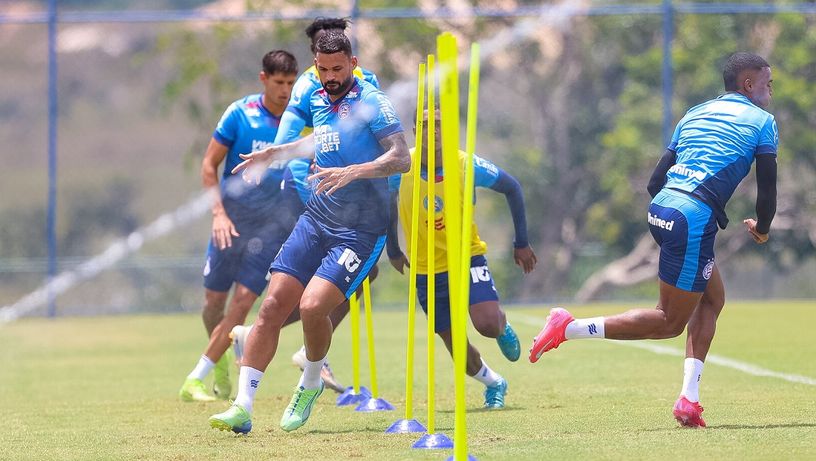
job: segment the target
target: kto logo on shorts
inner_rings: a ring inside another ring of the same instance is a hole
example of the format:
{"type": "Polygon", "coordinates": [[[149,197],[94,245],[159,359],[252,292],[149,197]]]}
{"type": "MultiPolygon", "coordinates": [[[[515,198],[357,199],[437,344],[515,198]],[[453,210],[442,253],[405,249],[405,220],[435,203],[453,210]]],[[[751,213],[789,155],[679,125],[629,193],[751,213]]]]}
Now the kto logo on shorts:
{"type": "Polygon", "coordinates": [[[491,280],[491,276],[488,268],[485,264],[485,266],[472,267],[470,270],[472,281],[473,283],[486,282],[491,280]]]}
{"type": "Polygon", "coordinates": [[[337,262],[341,265],[344,265],[347,271],[352,273],[356,271],[359,267],[361,263],[360,259],[352,249],[346,248],[341,255],[337,262]]]}
{"type": "Polygon", "coordinates": [[[703,277],[705,280],[709,280],[713,272],[714,264],[715,264],[713,259],[706,264],[706,265],[703,269],[702,273],[703,277]]]}

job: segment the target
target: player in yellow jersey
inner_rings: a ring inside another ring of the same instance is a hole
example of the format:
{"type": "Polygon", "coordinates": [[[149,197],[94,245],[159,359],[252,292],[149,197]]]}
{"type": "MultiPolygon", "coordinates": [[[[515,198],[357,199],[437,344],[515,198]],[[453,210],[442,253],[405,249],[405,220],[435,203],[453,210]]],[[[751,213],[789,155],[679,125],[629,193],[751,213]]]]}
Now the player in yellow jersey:
{"type": "MultiPolygon", "coordinates": [[[[437,169],[432,175],[427,172],[427,149],[424,145],[421,157],[420,204],[418,234],[418,249],[424,249],[428,246],[427,223],[429,218],[433,218],[435,229],[435,291],[436,304],[435,330],[451,352],[452,346],[450,311],[449,305],[446,242],[445,205],[442,198],[443,181],[441,142],[437,142],[435,152],[437,169]],[[432,201],[428,196],[428,178],[435,180],[435,196],[432,201]],[[433,205],[432,217],[429,211],[433,205]]],[[[518,360],[520,353],[519,341],[498,302],[498,296],[486,260],[487,245],[479,236],[477,226],[473,221],[472,228],[469,313],[473,325],[482,336],[496,339],[505,357],[512,361],[518,360]]],[[[475,186],[488,188],[506,195],[510,207],[515,229],[514,258],[525,274],[534,270],[537,259],[527,240],[526,220],[522,190],[517,180],[487,160],[474,155],[475,186]]],[[[487,365],[476,348],[468,342],[466,373],[486,385],[484,406],[488,408],[502,408],[507,390],[507,381],[487,365]]],[[[390,186],[393,195],[392,210],[397,207],[406,242],[410,245],[413,180],[414,170],[399,177],[390,178],[390,186]]],[[[402,274],[410,262],[399,246],[396,219],[393,219],[387,242],[387,252],[392,266],[402,274]]],[[[426,252],[421,250],[417,254],[417,294],[422,308],[427,312],[427,284],[428,264],[426,252]]],[[[439,115],[437,111],[436,140],[440,139],[439,115]]],[[[465,153],[460,151],[460,158],[464,166],[465,153]]]]}

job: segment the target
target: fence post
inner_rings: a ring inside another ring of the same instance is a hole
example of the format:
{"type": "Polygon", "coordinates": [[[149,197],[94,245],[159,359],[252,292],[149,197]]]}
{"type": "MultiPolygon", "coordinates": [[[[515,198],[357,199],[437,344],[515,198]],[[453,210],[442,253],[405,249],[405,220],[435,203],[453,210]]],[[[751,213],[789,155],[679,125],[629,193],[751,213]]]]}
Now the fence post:
{"type": "Polygon", "coordinates": [[[57,33],[57,0],[49,0],[48,7],[48,181],[46,229],[48,260],[47,277],[49,284],[47,297],[48,309],[48,316],[53,318],[56,314],[56,295],[50,283],[56,275],[57,269],[56,217],[57,199],[56,189],[57,161],[57,110],[58,106],[57,95],[57,55],[56,51],[57,33]]]}

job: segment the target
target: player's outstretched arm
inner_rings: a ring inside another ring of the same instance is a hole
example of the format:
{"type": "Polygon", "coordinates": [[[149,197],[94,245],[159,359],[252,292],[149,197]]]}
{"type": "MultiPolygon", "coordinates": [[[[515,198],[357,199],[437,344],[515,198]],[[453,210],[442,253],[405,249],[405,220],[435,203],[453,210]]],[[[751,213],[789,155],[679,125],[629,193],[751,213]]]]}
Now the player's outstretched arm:
{"type": "Polygon", "coordinates": [[[777,191],[776,187],[777,169],[776,156],[772,155],[756,155],[757,193],[756,206],[757,220],[749,219],[744,220],[750,234],[756,242],[761,244],[767,242],[771,223],[776,211],[776,199],[777,191]]]}
{"type": "Polygon", "coordinates": [[[647,191],[653,199],[660,191],[663,187],[666,181],[666,175],[668,171],[676,162],[676,152],[668,148],[661,157],[651,176],[647,187],[647,191]]]}
{"type": "Polygon", "coordinates": [[[387,177],[392,175],[409,171],[411,161],[406,141],[402,132],[398,132],[385,137],[379,141],[385,152],[376,159],[366,163],[351,165],[344,167],[316,168],[316,173],[309,177],[310,181],[317,179],[320,181],[315,189],[315,194],[325,193],[329,195],[353,181],[359,179],[367,179],[387,177]]]}
{"type": "Polygon", "coordinates": [[[514,248],[514,261],[522,269],[525,274],[532,272],[537,264],[537,258],[528,241],[525,207],[522,188],[520,182],[514,177],[503,170],[496,167],[498,174],[494,183],[490,188],[505,195],[507,202],[510,209],[515,231],[514,248]]]}
{"type": "Polygon", "coordinates": [[[266,168],[274,161],[283,161],[283,162],[297,158],[314,158],[314,136],[312,134],[291,143],[280,145],[274,145],[265,149],[246,154],[238,155],[244,160],[234,168],[231,173],[236,174],[243,171],[242,176],[245,181],[258,184],[266,168]]]}

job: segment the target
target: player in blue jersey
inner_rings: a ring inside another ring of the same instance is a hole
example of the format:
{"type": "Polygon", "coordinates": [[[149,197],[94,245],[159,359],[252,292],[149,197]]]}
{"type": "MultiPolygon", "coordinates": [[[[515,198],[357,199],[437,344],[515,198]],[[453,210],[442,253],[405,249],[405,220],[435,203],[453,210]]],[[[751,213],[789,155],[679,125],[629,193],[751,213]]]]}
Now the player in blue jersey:
{"type": "MultiPolygon", "coordinates": [[[[321,84],[316,67],[313,65],[301,74],[296,82],[286,111],[282,117],[280,129],[275,140],[275,144],[284,144],[292,142],[300,138],[302,134],[312,129],[311,117],[309,113],[310,96],[315,91],[321,89],[321,84]]],[[[315,54],[315,44],[327,31],[338,31],[343,32],[348,28],[350,21],[345,18],[321,18],[315,19],[305,30],[305,34],[310,38],[312,54],[315,54]]],[[[379,81],[374,73],[361,67],[354,67],[353,74],[379,88],[379,81]]]]}
{"type": "Polygon", "coordinates": [[[223,114],[212,136],[202,163],[201,173],[203,186],[212,191],[212,231],[204,272],[205,300],[202,317],[210,339],[206,349],[180,390],[179,395],[184,401],[206,401],[215,399],[206,392],[203,380],[215,367],[214,393],[221,399],[230,398],[229,362],[224,353],[230,345],[229,333],[234,326],[243,323],[252,305],[265,288],[267,268],[291,229],[282,224],[283,218],[275,206],[283,173],[282,165],[267,169],[260,183],[252,187],[231,173],[232,169],[241,162],[240,153],[261,149],[273,143],[297,75],[298,66],[295,57],[282,49],[268,52],[263,58],[259,79],[265,91],[247,96],[232,103],[223,114]],[[218,167],[225,163],[219,187],[218,167]],[[233,294],[224,313],[231,288],[233,294]]]}
{"type": "MultiPolygon", "coordinates": [[[[433,218],[434,228],[434,244],[435,330],[452,355],[452,340],[447,263],[446,206],[440,195],[444,187],[445,175],[442,168],[442,143],[437,141],[435,152],[437,170],[430,176],[427,171],[427,147],[423,145],[421,154],[420,203],[435,205],[431,207],[422,205],[418,211],[417,248],[416,260],[411,262],[416,268],[417,296],[424,311],[428,309],[428,276],[430,267],[426,250],[430,244],[426,223],[433,218]],[[436,194],[435,200],[429,200],[428,177],[434,181],[436,194]]],[[[480,238],[475,221],[467,224],[472,226],[470,279],[469,314],[475,329],[483,336],[496,339],[504,356],[511,361],[517,361],[521,351],[518,337],[506,319],[504,311],[500,308],[498,295],[485,256],[488,245],[480,238]]],[[[523,195],[520,183],[513,177],[486,159],[474,155],[474,184],[504,194],[510,207],[515,230],[514,259],[526,274],[535,268],[537,259],[527,240],[527,229],[523,195]]],[[[466,373],[484,385],[485,408],[504,408],[507,381],[488,366],[475,346],[468,341],[466,373]]],[[[411,233],[413,179],[415,172],[411,171],[401,177],[392,177],[390,181],[395,200],[392,201],[392,215],[398,207],[406,241],[410,250],[412,240],[411,233]]],[[[402,274],[409,261],[399,246],[395,218],[389,230],[387,253],[392,266],[402,274]]],[[[437,123],[435,136],[439,141],[441,124],[437,123]]],[[[463,165],[467,155],[460,151],[460,160],[463,165]]],[[[454,168],[453,173],[462,172],[463,168],[454,168]]]]}
{"type": "Polygon", "coordinates": [[[766,243],[776,208],[776,164],[778,133],[774,117],[764,110],[770,105],[772,92],[771,68],[764,59],[754,54],[741,52],[730,55],[723,72],[726,94],[690,109],[677,125],[670,144],[653,172],[648,189],[653,198],[647,213],[647,221],[652,235],[660,247],[659,272],[659,300],[656,309],[636,309],[614,316],[575,320],[565,309],[553,308],[531,351],[530,360],[534,362],[545,352],[570,339],[588,338],[631,339],[659,339],[679,336],[688,325],[682,390],[672,412],[681,426],[705,427],[699,400],[699,384],[705,359],[715,332],[716,321],[725,303],[724,286],[714,258],[714,240],[718,225],[724,230],[728,222],[724,206],[756,160],[757,193],[756,204],[757,219],[743,220],[751,239],[760,244],[766,243]]]}
{"type": "Polygon", "coordinates": [[[280,159],[287,153],[299,157],[309,154],[316,159],[315,173],[308,178],[314,183],[313,192],[293,231],[272,264],[268,292],[247,342],[239,377],[238,395],[228,411],[210,417],[211,427],[243,433],[250,432],[253,400],[265,369],[275,354],[281,326],[290,313],[299,305],[307,359],[303,374],[281,419],[280,427],[289,432],[305,424],[317,399],[323,390],[320,371],[330,346],[332,329],[329,313],[352,293],[368,274],[383,249],[389,216],[387,176],[408,171],[410,159],[401,124],[388,98],[377,88],[352,74],[358,60],[352,55],[350,41],[341,31],[329,31],[316,42],[315,62],[323,88],[311,94],[309,115],[315,132],[298,141],[242,156],[246,161],[234,170],[246,169],[245,174],[257,182],[257,171],[263,171],[272,159],[280,159]]]}

